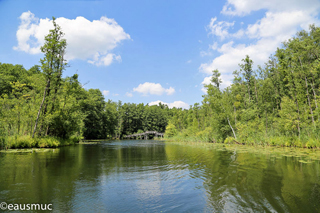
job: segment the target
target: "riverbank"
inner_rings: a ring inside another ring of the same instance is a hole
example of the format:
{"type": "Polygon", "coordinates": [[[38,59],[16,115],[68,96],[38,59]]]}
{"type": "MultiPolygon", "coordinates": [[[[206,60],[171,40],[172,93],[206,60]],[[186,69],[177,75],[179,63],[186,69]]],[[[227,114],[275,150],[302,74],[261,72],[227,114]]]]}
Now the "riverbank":
{"type": "Polygon", "coordinates": [[[288,159],[295,159],[300,163],[307,164],[312,163],[316,161],[320,161],[320,149],[309,149],[294,147],[267,146],[259,145],[250,145],[230,144],[218,143],[196,142],[186,142],[166,141],[172,145],[178,145],[184,147],[193,147],[193,149],[215,150],[218,151],[226,151],[230,153],[244,154],[255,155],[264,155],[271,159],[283,159],[284,157],[288,159]]]}
{"type": "Polygon", "coordinates": [[[55,148],[63,146],[67,146],[72,145],[79,142],[81,138],[75,137],[71,137],[67,139],[63,139],[61,138],[48,136],[44,137],[37,137],[33,138],[30,136],[12,136],[7,138],[6,139],[1,145],[0,143],[0,149],[8,150],[9,149],[13,149],[34,148],[55,148]]]}
{"type": "Polygon", "coordinates": [[[272,146],[282,147],[305,148],[320,148],[320,140],[316,138],[302,137],[294,137],[276,136],[263,138],[258,140],[258,139],[247,138],[244,140],[245,139],[240,139],[236,140],[235,138],[231,137],[227,137],[224,141],[220,140],[216,140],[212,138],[206,137],[202,137],[192,136],[184,137],[175,136],[168,138],[163,139],[167,141],[184,142],[204,142],[208,143],[227,144],[231,144],[248,145],[253,146],[251,145],[267,146],[274,147],[272,146]]]}

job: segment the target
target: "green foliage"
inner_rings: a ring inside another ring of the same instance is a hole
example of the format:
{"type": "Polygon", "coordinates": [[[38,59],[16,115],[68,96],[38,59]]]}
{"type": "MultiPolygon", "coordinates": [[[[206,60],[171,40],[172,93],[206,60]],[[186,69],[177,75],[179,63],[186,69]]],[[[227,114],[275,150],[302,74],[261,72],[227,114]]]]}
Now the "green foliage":
{"type": "Polygon", "coordinates": [[[121,138],[125,135],[148,131],[165,132],[166,137],[171,140],[184,141],[216,142],[305,147],[309,148],[320,147],[320,106],[318,102],[320,97],[320,29],[312,25],[309,32],[303,31],[298,32],[297,36],[284,43],[264,66],[254,70],[252,61],[249,56],[245,57],[239,65],[240,69],[233,72],[234,76],[233,83],[225,88],[221,88],[221,75],[218,70],[214,70],[210,84],[205,86],[207,92],[201,104],[196,103],[187,110],[174,108],[170,109],[165,105],[152,106],[141,104],[105,101],[100,89],[84,89],[78,80],[78,74],[63,78],[62,74],[67,65],[64,59],[66,45],[61,28],[53,21],[54,27],[45,38],[45,44],[41,49],[45,55],[41,62],[41,67],[37,65],[27,70],[20,65],[0,64],[0,148],[10,147],[14,148],[33,147],[54,147],[78,142],[81,138],[92,139],[121,138]],[[36,137],[32,138],[35,129],[36,137]]]}
{"type": "Polygon", "coordinates": [[[168,137],[172,137],[176,135],[177,134],[177,130],[174,124],[173,123],[169,123],[166,128],[165,132],[165,136],[168,137]]]}
{"type": "Polygon", "coordinates": [[[259,66],[255,71],[253,67],[253,62],[248,55],[239,64],[240,70],[234,72],[233,84],[222,90],[219,70],[214,70],[210,84],[205,86],[207,94],[203,96],[202,106],[193,106],[188,110],[178,111],[174,110],[169,122],[175,125],[179,132],[171,140],[188,141],[192,138],[197,141],[211,140],[217,142],[285,146],[291,146],[311,148],[320,147],[320,107],[318,102],[320,98],[320,39],[320,28],[310,25],[310,32],[302,31],[298,32],[297,36],[284,43],[269,60],[264,67],[259,66]],[[210,134],[206,133],[209,128],[210,134]]]}
{"type": "Polygon", "coordinates": [[[45,136],[47,137],[36,138],[32,138],[32,137],[28,135],[23,135],[25,136],[12,136],[8,138],[8,140],[6,148],[11,149],[31,148],[35,147],[40,148],[53,148],[70,145],[74,144],[78,142],[79,142],[79,138],[75,137],[72,137],[68,139],[64,139],[55,137],[45,136]]]}
{"type": "Polygon", "coordinates": [[[211,142],[217,142],[215,138],[214,137],[213,132],[214,132],[212,128],[213,127],[206,127],[205,129],[196,133],[196,137],[200,139],[200,141],[211,142]]]}
{"type": "Polygon", "coordinates": [[[229,144],[234,144],[235,143],[235,139],[232,137],[227,137],[224,141],[224,143],[229,144]]]}
{"type": "Polygon", "coordinates": [[[279,116],[276,120],[278,121],[278,127],[279,131],[283,134],[290,133],[297,134],[297,129],[299,121],[299,116],[297,112],[296,106],[292,100],[287,97],[283,97],[281,101],[281,109],[283,109],[279,111],[279,116]]]}

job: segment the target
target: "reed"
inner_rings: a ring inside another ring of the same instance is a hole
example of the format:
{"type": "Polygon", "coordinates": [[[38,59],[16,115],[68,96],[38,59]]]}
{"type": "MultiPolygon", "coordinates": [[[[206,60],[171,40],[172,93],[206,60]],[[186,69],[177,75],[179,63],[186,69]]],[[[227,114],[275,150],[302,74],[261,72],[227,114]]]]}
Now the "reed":
{"type": "Polygon", "coordinates": [[[67,139],[63,139],[61,138],[48,136],[44,137],[40,137],[32,138],[32,137],[28,135],[23,135],[25,136],[11,136],[6,138],[1,141],[0,141],[2,145],[2,149],[11,149],[32,148],[54,148],[64,146],[72,145],[79,142],[80,138],[74,136],[67,139]]]}
{"type": "Polygon", "coordinates": [[[287,135],[286,136],[277,134],[269,135],[257,134],[254,136],[239,137],[237,140],[233,137],[230,136],[223,140],[217,140],[212,137],[208,135],[198,134],[191,135],[183,133],[178,133],[177,135],[170,137],[165,137],[165,141],[188,142],[209,142],[229,144],[255,145],[264,146],[290,147],[305,148],[320,148],[320,138],[318,134],[314,134],[310,135],[304,134],[300,137],[297,136],[287,135]]]}

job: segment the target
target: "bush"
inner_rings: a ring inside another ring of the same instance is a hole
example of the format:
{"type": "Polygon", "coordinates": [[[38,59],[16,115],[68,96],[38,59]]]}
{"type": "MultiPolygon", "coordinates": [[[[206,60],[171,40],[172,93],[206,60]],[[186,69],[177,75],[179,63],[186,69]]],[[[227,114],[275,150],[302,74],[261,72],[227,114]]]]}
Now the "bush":
{"type": "Polygon", "coordinates": [[[39,138],[33,138],[30,136],[27,135],[23,136],[13,136],[9,137],[6,141],[5,147],[13,149],[22,148],[35,148],[33,147],[42,148],[55,148],[57,147],[71,145],[76,143],[80,141],[81,137],[75,136],[73,136],[68,139],[63,139],[56,137],[52,137],[48,136],[39,138]]]}
{"type": "Polygon", "coordinates": [[[235,139],[232,137],[228,136],[224,141],[224,143],[229,144],[234,144],[235,143],[235,139]]]}

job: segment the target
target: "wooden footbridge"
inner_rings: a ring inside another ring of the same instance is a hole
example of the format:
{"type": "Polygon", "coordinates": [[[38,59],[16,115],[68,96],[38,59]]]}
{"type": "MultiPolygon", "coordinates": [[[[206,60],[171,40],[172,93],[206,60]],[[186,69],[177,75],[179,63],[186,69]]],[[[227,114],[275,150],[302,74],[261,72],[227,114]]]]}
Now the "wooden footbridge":
{"type": "Polygon", "coordinates": [[[164,135],[164,133],[160,133],[156,131],[145,131],[147,132],[134,134],[124,136],[124,138],[135,138],[139,137],[139,136],[144,138],[146,140],[148,139],[148,135],[151,134],[155,135],[157,137],[163,137],[164,135]]]}

